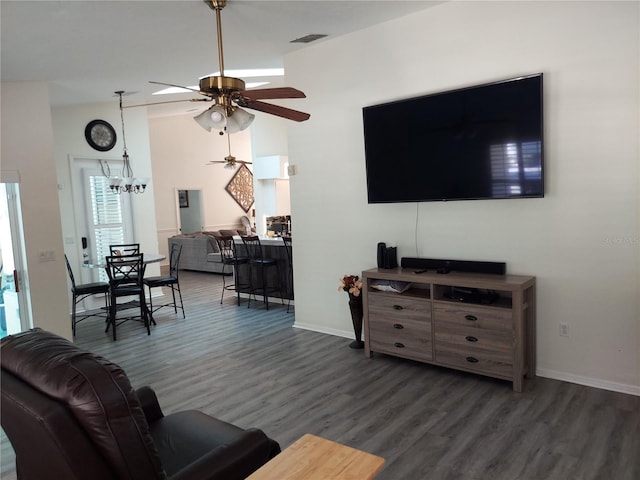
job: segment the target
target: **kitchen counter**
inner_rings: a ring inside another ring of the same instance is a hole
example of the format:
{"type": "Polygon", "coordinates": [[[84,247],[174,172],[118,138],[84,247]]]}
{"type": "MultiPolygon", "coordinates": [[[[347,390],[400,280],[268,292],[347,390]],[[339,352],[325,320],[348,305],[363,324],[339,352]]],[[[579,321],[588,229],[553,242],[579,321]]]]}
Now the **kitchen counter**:
{"type": "MultiPolygon", "coordinates": [[[[272,237],[260,236],[260,241],[263,248],[263,255],[268,258],[277,259],[280,273],[280,281],[283,287],[282,295],[284,299],[294,299],[293,285],[289,276],[289,271],[290,265],[285,248],[284,242],[281,237],[272,237]]],[[[242,265],[236,272],[236,284],[240,285],[249,283],[249,269],[242,265]]],[[[267,287],[276,286],[278,283],[276,269],[267,269],[267,287]]],[[[238,256],[246,256],[246,250],[240,236],[235,236],[234,239],[238,256]]],[[[238,289],[242,293],[248,293],[249,289],[238,289]]]]}

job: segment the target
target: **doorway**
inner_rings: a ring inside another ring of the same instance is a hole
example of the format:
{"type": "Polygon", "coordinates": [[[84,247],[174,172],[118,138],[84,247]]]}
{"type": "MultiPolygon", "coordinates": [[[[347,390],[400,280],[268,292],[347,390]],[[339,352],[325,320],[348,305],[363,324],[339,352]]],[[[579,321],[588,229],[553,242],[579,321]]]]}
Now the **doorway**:
{"type": "MultiPolygon", "coordinates": [[[[110,254],[109,245],[135,242],[135,236],[130,194],[115,194],[109,187],[109,178],[111,169],[121,168],[122,161],[118,159],[107,160],[73,157],[70,161],[70,166],[74,208],[73,215],[76,231],[65,240],[67,245],[66,249],[72,266],[99,260],[110,254]]],[[[88,283],[108,280],[104,269],[82,268],[73,270],[79,283],[88,283]]]]}
{"type": "Polygon", "coordinates": [[[22,223],[19,183],[0,183],[0,337],[21,332],[32,327],[31,306],[28,285],[28,280],[22,223]]]}
{"type": "Polygon", "coordinates": [[[190,233],[201,232],[204,228],[204,214],[203,207],[202,190],[180,189],[176,189],[176,199],[178,230],[179,233],[190,233]]]}

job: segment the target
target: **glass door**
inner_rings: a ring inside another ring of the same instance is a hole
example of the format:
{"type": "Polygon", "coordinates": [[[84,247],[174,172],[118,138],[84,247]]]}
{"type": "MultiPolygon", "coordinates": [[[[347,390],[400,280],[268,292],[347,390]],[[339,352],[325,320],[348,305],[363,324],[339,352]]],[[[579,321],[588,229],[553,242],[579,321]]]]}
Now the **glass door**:
{"type": "Polygon", "coordinates": [[[29,329],[32,325],[31,308],[28,285],[28,279],[25,258],[19,190],[19,183],[0,183],[0,336],[2,337],[29,329]]]}
{"type": "MultiPolygon", "coordinates": [[[[109,245],[134,242],[134,234],[130,194],[117,195],[109,188],[109,177],[111,169],[119,167],[121,160],[103,160],[75,157],[70,160],[74,210],[73,215],[75,229],[65,241],[66,245],[65,249],[72,266],[82,266],[83,264],[103,261],[105,256],[109,254],[109,245]]],[[[107,280],[105,270],[94,268],[73,268],[77,283],[88,283],[107,280]]]]}
{"type": "MultiPolygon", "coordinates": [[[[132,233],[133,229],[130,201],[130,194],[116,194],[110,190],[108,177],[89,169],[83,169],[85,190],[85,214],[87,221],[86,231],[88,232],[88,238],[84,237],[90,257],[97,260],[103,260],[110,252],[110,245],[117,244],[130,243],[134,241],[132,233]]],[[[99,277],[99,281],[108,282],[107,273],[102,269],[95,269],[99,277]]]]}

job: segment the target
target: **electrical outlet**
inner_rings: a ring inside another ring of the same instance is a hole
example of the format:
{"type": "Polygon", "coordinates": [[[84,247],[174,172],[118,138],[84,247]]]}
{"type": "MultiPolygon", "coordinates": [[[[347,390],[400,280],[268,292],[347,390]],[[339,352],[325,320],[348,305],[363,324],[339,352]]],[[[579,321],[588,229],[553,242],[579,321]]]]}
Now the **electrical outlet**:
{"type": "Polygon", "coordinates": [[[39,263],[55,261],[55,251],[41,251],[39,254],[39,263]]]}
{"type": "Polygon", "coordinates": [[[560,323],[559,326],[559,335],[564,337],[568,337],[569,335],[569,328],[567,323],[560,323]]]}

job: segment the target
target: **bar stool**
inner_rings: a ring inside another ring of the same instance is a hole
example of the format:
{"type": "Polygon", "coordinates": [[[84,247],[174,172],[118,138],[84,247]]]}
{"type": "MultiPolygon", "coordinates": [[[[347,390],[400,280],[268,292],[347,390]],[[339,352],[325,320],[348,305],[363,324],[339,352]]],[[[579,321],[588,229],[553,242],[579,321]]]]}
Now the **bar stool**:
{"type": "Polygon", "coordinates": [[[262,245],[258,236],[241,236],[242,240],[247,252],[251,268],[250,277],[250,287],[251,293],[249,297],[248,308],[250,307],[251,294],[255,297],[256,293],[261,294],[266,305],[266,309],[269,310],[268,294],[271,292],[278,292],[283,306],[284,302],[282,295],[282,282],[278,260],[276,259],[264,257],[262,245]],[[268,286],[267,277],[267,270],[275,268],[277,272],[276,285],[268,286]],[[253,280],[255,275],[256,281],[253,280]]]}
{"type": "Polygon", "coordinates": [[[237,270],[240,265],[245,265],[249,263],[249,258],[246,256],[238,256],[236,247],[232,236],[228,235],[215,235],[213,237],[217,243],[220,254],[220,262],[223,263],[222,271],[223,279],[223,285],[220,303],[222,304],[225,290],[234,290],[237,295],[237,304],[240,305],[240,290],[250,288],[250,285],[241,284],[237,283],[237,270]],[[227,266],[232,270],[229,273],[234,275],[234,281],[230,284],[226,284],[227,266]]]}
{"type": "Polygon", "coordinates": [[[291,298],[288,298],[287,307],[287,313],[289,313],[290,306],[291,304],[291,300],[294,299],[293,278],[293,272],[292,249],[292,236],[281,236],[284,244],[288,262],[288,275],[287,279],[291,296],[291,298]]]}

